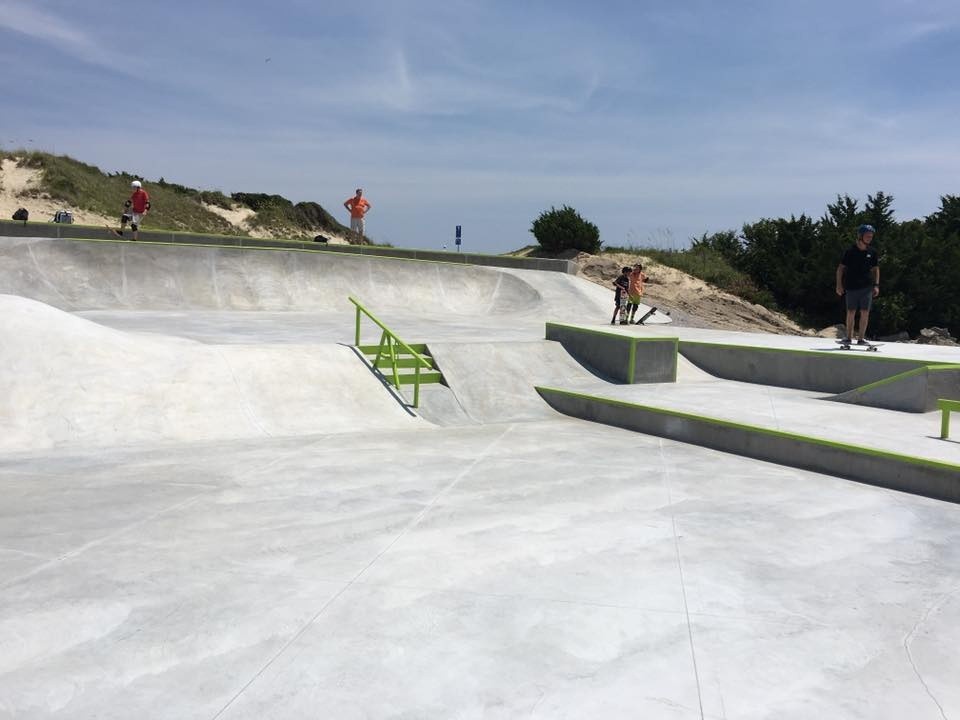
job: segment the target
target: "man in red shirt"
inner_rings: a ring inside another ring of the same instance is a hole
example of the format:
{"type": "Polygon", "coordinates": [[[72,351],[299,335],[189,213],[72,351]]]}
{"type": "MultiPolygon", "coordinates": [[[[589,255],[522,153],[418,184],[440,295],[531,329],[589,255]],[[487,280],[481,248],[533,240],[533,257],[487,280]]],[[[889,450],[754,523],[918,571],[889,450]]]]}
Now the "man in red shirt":
{"type": "Polygon", "coordinates": [[[350,213],[351,218],[350,225],[351,231],[356,233],[356,240],[357,244],[362,244],[365,226],[364,219],[365,214],[373,207],[366,199],[362,197],[363,192],[362,188],[357,188],[355,196],[350,198],[344,202],[344,206],[350,213]]]}
{"type": "Polygon", "coordinates": [[[143,219],[149,211],[151,206],[148,193],[142,189],[142,182],[135,180],[130,184],[133,191],[130,198],[125,203],[125,210],[121,219],[121,227],[117,235],[122,237],[127,222],[130,221],[134,241],[139,240],[139,227],[143,219]]]}

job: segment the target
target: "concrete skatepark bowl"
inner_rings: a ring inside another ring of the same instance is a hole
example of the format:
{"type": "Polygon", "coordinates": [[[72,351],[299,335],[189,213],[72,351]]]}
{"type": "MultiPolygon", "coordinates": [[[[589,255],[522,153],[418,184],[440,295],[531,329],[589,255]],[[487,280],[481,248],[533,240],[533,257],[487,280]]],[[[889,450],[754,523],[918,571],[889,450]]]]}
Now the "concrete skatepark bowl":
{"type": "Polygon", "coordinates": [[[960,716],[960,505],[945,500],[960,482],[960,443],[939,439],[929,395],[956,391],[957,350],[886,345],[879,359],[826,350],[827,341],[655,326],[610,328],[611,292],[565,273],[303,252],[0,237],[0,718],[883,718],[942,718],[960,716]],[[427,346],[445,381],[424,387],[420,408],[378,376],[354,347],[353,293],[405,340],[427,346]],[[775,464],[750,455],[778,442],[788,449],[775,464]],[[836,472],[811,472],[808,458],[837,457],[836,472]],[[588,366],[589,353],[600,347],[622,365],[588,366]],[[862,473],[897,462],[905,468],[881,480],[862,473]]]}

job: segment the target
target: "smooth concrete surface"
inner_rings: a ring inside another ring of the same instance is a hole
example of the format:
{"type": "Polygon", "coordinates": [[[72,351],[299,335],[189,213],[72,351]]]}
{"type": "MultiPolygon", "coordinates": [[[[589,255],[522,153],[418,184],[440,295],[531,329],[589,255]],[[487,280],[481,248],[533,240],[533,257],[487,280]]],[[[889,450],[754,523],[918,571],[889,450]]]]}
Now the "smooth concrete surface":
{"type": "Polygon", "coordinates": [[[551,388],[539,387],[538,392],[557,411],[572,417],[762,460],[847,478],[874,485],[960,504],[960,464],[927,458],[917,454],[903,455],[864,446],[838,442],[825,437],[823,433],[805,434],[726,420],[702,413],[696,414],[670,408],[551,388]]]}
{"type": "Polygon", "coordinates": [[[170,441],[338,432],[366,429],[373,431],[410,426],[421,421],[400,403],[347,345],[272,346],[208,345],[176,338],[131,335],[87,321],[38,302],[0,294],[0,447],[0,451],[53,448],[69,445],[108,446],[151,441],[170,441]]]}
{"type": "Polygon", "coordinates": [[[938,399],[960,400],[960,366],[925,366],[914,370],[834,396],[830,399],[835,401],[907,412],[917,412],[922,413],[936,410],[938,399]]]}
{"type": "Polygon", "coordinates": [[[956,653],[960,632],[960,507],[582,422],[557,421],[481,426],[464,433],[438,430],[311,436],[0,458],[0,568],[0,718],[348,718],[796,718],[936,719],[960,712],[956,653]]]}
{"type": "MultiPolygon", "coordinates": [[[[545,321],[603,324],[612,309],[612,292],[562,273],[479,269],[314,254],[283,261],[272,251],[226,256],[109,243],[121,260],[44,241],[0,256],[0,361],[2,434],[21,439],[0,452],[0,719],[225,718],[803,718],[936,719],[960,714],[957,674],[960,619],[960,506],[560,416],[532,396],[535,381],[614,389],[544,342],[545,321]],[[353,313],[341,290],[356,294],[405,338],[447,355],[450,386],[425,386],[425,411],[417,418],[352,355],[353,313]]],[[[824,402],[821,395],[745,384],[736,388],[680,357],[676,384],[626,387],[678,397],[773,425],[792,413],[839,432],[870,430],[881,448],[903,441],[925,416],[824,402]]],[[[729,342],[731,334],[646,325],[623,332],[729,342]]],[[[739,344],[798,345],[816,340],[743,334],[739,344]]],[[[947,362],[943,349],[912,348],[918,360],[947,362]]],[[[945,454],[960,445],[939,440],[945,454]]]]}
{"type": "MultiPolygon", "coordinates": [[[[455,339],[474,342],[496,339],[542,340],[544,319],[598,322],[609,315],[614,293],[588,281],[562,273],[455,265],[442,263],[310,253],[119,243],[78,242],[30,238],[0,238],[0,292],[31,298],[121,330],[179,336],[212,344],[294,343],[352,343],[354,306],[346,299],[351,293],[404,337],[416,342],[455,339]]],[[[372,325],[365,332],[376,335],[372,325]]]]}
{"type": "MultiPolygon", "coordinates": [[[[458,343],[429,343],[429,350],[459,406],[467,418],[478,423],[511,422],[557,417],[555,413],[540,397],[534,387],[546,383],[556,383],[568,387],[591,387],[598,379],[603,380],[574,359],[559,342],[541,340],[532,342],[458,343]]],[[[432,396],[424,399],[425,416],[430,417],[432,396]]]]}
{"type": "Polygon", "coordinates": [[[821,438],[830,441],[954,464],[960,473],[960,443],[939,440],[939,413],[909,413],[830,402],[829,397],[818,393],[729,381],[713,382],[688,382],[636,385],[615,385],[599,382],[581,384],[570,390],[621,401],[714,418],[732,423],[743,423],[781,432],[821,438]]]}

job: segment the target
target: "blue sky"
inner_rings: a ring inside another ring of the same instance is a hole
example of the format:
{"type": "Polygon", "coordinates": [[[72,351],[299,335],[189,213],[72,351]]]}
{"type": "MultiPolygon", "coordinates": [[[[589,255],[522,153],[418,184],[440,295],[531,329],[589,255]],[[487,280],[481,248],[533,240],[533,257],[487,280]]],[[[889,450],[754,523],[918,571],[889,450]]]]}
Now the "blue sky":
{"type": "Polygon", "coordinates": [[[322,0],[115,2],[111,0],[0,0],[0,143],[62,152],[102,167],[226,191],[259,191],[319,202],[346,221],[340,203],[361,184],[375,207],[367,220],[371,237],[403,246],[440,247],[462,223],[466,249],[499,252],[531,243],[530,223],[542,209],[568,203],[597,224],[606,245],[684,246],[691,235],[738,227],[748,220],[806,212],[819,216],[837,194],[892,193],[900,219],[932,213],[942,194],[960,194],[960,3],[950,0],[605,2],[457,0],[333,3],[322,0]]]}

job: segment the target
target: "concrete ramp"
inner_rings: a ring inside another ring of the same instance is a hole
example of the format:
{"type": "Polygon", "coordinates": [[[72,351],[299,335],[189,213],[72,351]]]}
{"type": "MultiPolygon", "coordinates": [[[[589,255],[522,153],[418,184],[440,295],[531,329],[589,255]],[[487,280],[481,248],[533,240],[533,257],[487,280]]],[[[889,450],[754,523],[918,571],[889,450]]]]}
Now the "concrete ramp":
{"type": "MultiPolygon", "coordinates": [[[[349,309],[348,295],[357,295],[376,308],[467,315],[498,315],[540,307],[541,296],[536,287],[515,273],[490,268],[430,262],[270,249],[246,249],[24,238],[8,238],[0,246],[0,292],[32,298],[64,310],[202,310],[319,311],[349,309]]],[[[570,287],[578,280],[555,273],[534,273],[551,276],[545,283],[551,288],[560,285],[570,287]]]]}
{"type": "Polygon", "coordinates": [[[28,299],[0,294],[0,451],[33,450],[65,446],[113,446],[142,442],[203,440],[419,427],[423,422],[406,411],[349,347],[337,345],[297,346],[212,346],[181,339],[131,334],[107,328],[28,299]]]}
{"type": "Polygon", "coordinates": [[[468,343],[430,343],[429,349],[452,392],[466,416],[474,422],[485,423],[541,420],[558,416],[534,390],[537,384],[553,383],[565,387],[595,386],[600,379],[571,357],[558,342],[544,341],[526,342],[468,343]]]}
{"type": "Polygon", "coordinates": [[[937,399],[946,399],[960,400],[960,365],[928,365],[827,398],[834,401],[893,410],[920,413],[930,412],[937,409],[937,399]]]}
{"type": "Polygon", "coordinates": [[[720,379],[699,367],[682,355],[678,354],[677,361],[677,382],[688,383],[720,382],[720,379]]]}

